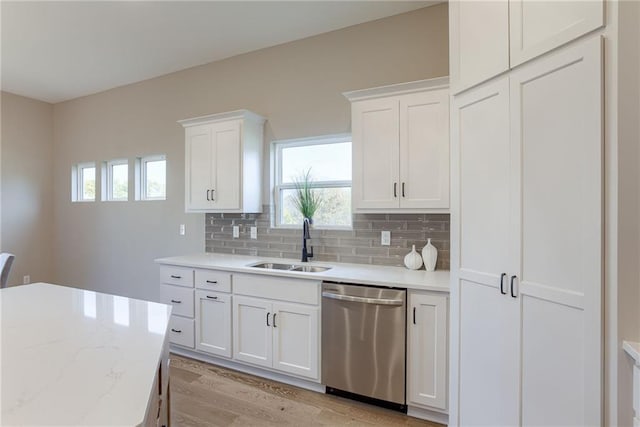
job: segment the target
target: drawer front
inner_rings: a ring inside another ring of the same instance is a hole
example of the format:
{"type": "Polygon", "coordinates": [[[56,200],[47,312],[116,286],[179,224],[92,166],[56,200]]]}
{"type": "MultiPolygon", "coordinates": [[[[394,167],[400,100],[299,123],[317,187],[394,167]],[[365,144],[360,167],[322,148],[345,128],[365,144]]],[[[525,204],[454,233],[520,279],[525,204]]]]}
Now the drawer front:
{"type": "Polygon", "coordinates": [[[246,274],[234,274],[234,294],[244,295],[304,304],[319,305],[320,281],[277,277],[275,276],[250,275],[246,274]]]}
{"type": "Polygon", "coordinates": [[[195,272],[195,285],[197,288],[221,292],[231,292],[231,274],[227,272],[212,270],[197,269],[195,272]]]}
{"type": "Polygon", "coordinates": [[[170,284],[179,286],[190,287],[194,287],[193,276],[193,269],[184,267],[166,266],[160,266],[160,279],[161,283],[170,284]]]}
{"type": "Polygon", "coordinates": [[[169,324],[169,339],[171,343],[190,348],[194,348],[195,344],[195,323],[193,319],[190,319],[172,315],[169,324]]]}
{"type": "Polygon", "coordinates": [[[160,298],[162,303],[173,306],[172,314],[187,317],[194,317],[194,289],[173,285],[161,284],[160,287],[160,298]]]}

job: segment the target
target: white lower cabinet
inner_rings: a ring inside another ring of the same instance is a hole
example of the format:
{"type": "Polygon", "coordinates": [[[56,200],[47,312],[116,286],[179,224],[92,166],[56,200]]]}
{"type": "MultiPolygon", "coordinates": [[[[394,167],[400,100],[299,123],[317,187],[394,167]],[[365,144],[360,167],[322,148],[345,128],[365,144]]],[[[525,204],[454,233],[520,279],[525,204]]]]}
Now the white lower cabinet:
{"type": "Polygon", "coordinates": [[[194,320],[192,319],[172,315],[169,322],[169,342],[185,347],[194,348],[194,320]]]}
{"type": "Polygon", "coordinates": [[[316,380],[319,376],[319,311],[318,307],[289,303],[283,303],[245,296],[234,296],[233,303],[233,311],[234,331],[233,335],[234,359],[316,380]]]}
{"type": "Polygon", "coordinates": [[[409,291],[407,359],[408,364],[407,401],[408,405],[415,405],[429,409],[443,411],[447,409],[448,355],[447,347],[448,343],[447,335],[448,325],[448,296],[440,294],[409,291]]]}
{"type": "Polygon", "coordinates": [[[195,331],[195,346],[196,350],[219,356],[228,357],[232,357],[231,342],[231,302],[232,298],[230,294],[197,289],[195,293],[196,304],[195,331]]]}
{"type": "Polygon", "coordinates": [[[234,359],[262,366],[268,367],[272,367],[272,327],[270,322],[271,310],[271,302],[260,299],[241,296],[235,296],[233,303],[233,321],[234,325],[233,332],[234,359]]]}
{"type": "Polygon", "coordinates": [[[319,378],[318,372],[319,360],[319,308],[295,304],[273,303],[273,368],[286,372],[315,379],[319,378]]]}

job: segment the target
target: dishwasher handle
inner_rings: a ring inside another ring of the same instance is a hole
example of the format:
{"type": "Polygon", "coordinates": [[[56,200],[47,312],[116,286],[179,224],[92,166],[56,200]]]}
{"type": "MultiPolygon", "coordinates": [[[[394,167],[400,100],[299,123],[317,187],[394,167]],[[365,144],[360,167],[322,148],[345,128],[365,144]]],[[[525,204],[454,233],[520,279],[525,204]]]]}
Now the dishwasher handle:
{"type": "Polygon", "coordinates": [[[405,302],[401,299],[384,299],[374,298],[360,297],[348,295],[338,294],[330,292],[322,291],[322,297],[339,300],[353,302],[369,304],[383,305],[398,306],[402,306],[405,302]]]}

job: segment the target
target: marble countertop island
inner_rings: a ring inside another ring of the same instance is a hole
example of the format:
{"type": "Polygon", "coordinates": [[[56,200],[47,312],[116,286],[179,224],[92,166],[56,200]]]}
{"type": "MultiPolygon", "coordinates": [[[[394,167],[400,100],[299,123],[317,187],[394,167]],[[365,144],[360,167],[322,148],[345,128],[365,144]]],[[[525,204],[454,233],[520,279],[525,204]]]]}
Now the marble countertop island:
{"type": "Polygon", "coordinates": [[[26,425],[93,426],[136,426],[144,423],[151,400],[157,392],[157,377],[159,365],[166,355],[166,335],[171,308],[166,305],[43,283],[0,289],[1,331],[0,377],[1,383],[0,426],[26,425]]]}

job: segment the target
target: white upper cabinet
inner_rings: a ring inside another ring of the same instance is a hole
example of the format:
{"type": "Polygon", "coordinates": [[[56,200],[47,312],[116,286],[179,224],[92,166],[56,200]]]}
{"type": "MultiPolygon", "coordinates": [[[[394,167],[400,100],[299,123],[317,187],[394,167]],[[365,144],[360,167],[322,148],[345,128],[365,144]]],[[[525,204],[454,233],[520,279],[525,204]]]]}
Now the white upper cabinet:
{"type": "Polygon", "coordinates": [[[488,1],[477,0],[473,1],[451,0],[449,4],[450,64],[451,89],[453,93],[457,93],[467,88],[491,78],[509,69],[509,4],[508,0],[488,1]]]}
{"type": "Polygon", "coordinates": [[[604,0],[567,1],[563,0],[450,0],[449,5],[451,88],[454,94],[486,81],[499,74],[567,43],[604,25],[604,0]]]}
{"type": "Polygon", "coordinates": [[[185,127],[185,200],[187,212],[262,212],[261,188],[263,139],[263,126],[265,119],[247,110],[232,112],[178,121],[185,127]]]}
{"type": "Polygon", "coordinates": [[[594,0],[571,1],[563,0],[543,1],[537,0],[509,0],[510,28],[510,62],[512,67],[516,66],[575,39],[604,25],[604,0],[594,0]]]}
{"type": "Polygon", "coordinates": [[[352,103],[352,125],[353,171],[352,184],[353,208],[354,212],[449,212],[449,95],[447,78],[441,78],[344,93],[352,103]]]}

